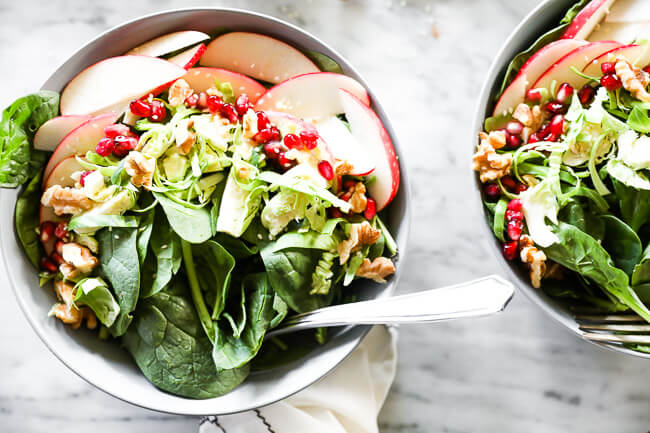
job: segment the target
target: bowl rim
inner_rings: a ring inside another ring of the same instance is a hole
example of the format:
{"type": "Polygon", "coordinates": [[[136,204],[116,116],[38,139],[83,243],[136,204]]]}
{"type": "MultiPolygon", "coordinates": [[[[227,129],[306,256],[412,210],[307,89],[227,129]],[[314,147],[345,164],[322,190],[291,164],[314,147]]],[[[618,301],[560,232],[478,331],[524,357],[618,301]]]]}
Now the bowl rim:
{"type": "MultiPolygon", "coordinates": [[[[83,43],[72,53],[56,66],[40,88],[45,91],[50,80],[60,72],[68,62],[77,56],[89,46],[113,32],[143,20],[161,16],[187,12],[221,12],[245,15],[274,23],[292,30],[328,49],[346,63],[346,67],[365,88],[378,115],[383,118],[384,125],[393,143],[400,165],[400,193],[403,197],[403,217],[399,223],[403,241],[396,260],[403,262],[407,254],[411,225],[411,188],[406,171],[406,162],[391,122],[378,99],[374,94],[364,78],[354,66],[336,50],[319,38],[297,26],[284,20],[262,13],[240,8],[199,6],[166,9],[142,15],[129,19],[109,28],[83,43]]],[[[237,410],[230,410],[226,412],[219,412],[218,406],[211,412],[199,411],[175,410],[142,401],[135,401],[128,398],[128,394],[119,395],[103,388],[91,375],[85,375],[75,369],[70,364],[50,341],[30,312],[25,299],[19,295],[17,285],[14,281],[11,272],[7,272],[11,289],[20,308],[34,332],[54,356],[73,373],[89,384],[110,396],[129,404],[145,409],[168,414],[198,416],[223,415],[239,413],[267,406],[292,396],[326,377],[348,358],[363,340],[372,327],[368,325],[347,326],[333,338],[355,340],[344,355],[334,363],[331,364],[323,374],[296,387],[282,397],[272,398],[255,405],[250,404],[237,410]]],[[[401,275],[400,270],[402,266],[398,266],[395,274],[380,296],[390,296],[394,294],[401,275]]],[[[151,385],[156,391],[191,401],[205,401],[177,396],[151,385]]],[[[9,271],[8,254],[0,254],[4,268],[9,271]]],[[[6,236],[5,229],[0,232],[0,245],[4,244],[6,236]]],[[[9,195],[10,191],[0,191],[0,197],[9,195]]],[[[305,359],[296,361],[301,363],[305,359]]]]}
{"type": "MultiPolygon", "coordinates": [[[[531,286],[528,277],[522,278],[521,274],[513,269],[519,265],[507,262],[502,255],[500,245],[487,221],[486,209],[483,205],[482,189],[478,174],[469,166],[475,185],[473,189],[474,206],[478,207],[483,220],[480,225],[487,240],[499,263],[510,281],[523,291],[524,295],[547,314],[581,340],[611,351],[632,355],[637,357],[650,359],[650,353],[639,352],[619,345],[593,341],[585,338],[576,321],[556,303],[551,303],[551,298],[531,286]]],[[[517,46],[517,53],[528,47],[517,40],[522,39],[522,33],[539,14],[547,9],[556,8],[565,0],[543,0],[524,17],[511,32],[499,48],[487,72],[486,78],[483,82],[475,107],[470,139],[472,155],[475,150],[477,133],[483,130],[483,123],[486,116],[487,108],[492,106],[491,97],[493,88],[498,81],[504,78],[500,71],[504,71],[512,58],[503,54],[512,46],[517,46]]],[[[538,33],[534,33],[535,39],[541,35],[538,33]]]]}

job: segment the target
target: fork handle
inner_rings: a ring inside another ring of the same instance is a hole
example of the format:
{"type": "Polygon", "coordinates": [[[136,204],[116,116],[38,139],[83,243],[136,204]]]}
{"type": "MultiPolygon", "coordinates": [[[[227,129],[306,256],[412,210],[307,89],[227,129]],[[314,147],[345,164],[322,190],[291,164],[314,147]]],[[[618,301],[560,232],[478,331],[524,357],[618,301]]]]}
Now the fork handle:
{"type": "Polygon", "coordinates": [[[479,279],[451,286],[404,295],[327,307],[310,312],[293,316],[268,333],[269,337],[305,329],[349,325],[395,324],[426,323],[468,317],[489,315],[502,311],[513,296],[514,289],[511,283],[496,275],[491,275],[479,279]]]}

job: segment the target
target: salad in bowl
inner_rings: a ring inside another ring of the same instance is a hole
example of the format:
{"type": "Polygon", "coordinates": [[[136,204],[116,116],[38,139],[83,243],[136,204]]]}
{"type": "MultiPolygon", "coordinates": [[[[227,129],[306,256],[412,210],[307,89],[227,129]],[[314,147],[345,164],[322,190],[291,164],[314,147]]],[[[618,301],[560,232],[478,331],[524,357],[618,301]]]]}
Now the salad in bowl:
{"type": "MultiPolygon", "coordinates": [[[[473,168],[478,174],[489,224],[500,244],[504,258],[526,268],[532,287],[583,311],[615,312],[630,311],[650,322],[650,118],[650,52],[647,1],[582,0],[575,3],[556,27],[539,37],[532,46],[512,59],[478,139],[473,158],[473,168]]],[[[650,348],[631,344],[631,349],[647,352],[650,348]]]]}
{"type": "MultiPolygon", "coordinates": [[[[15,231],[26,256],[38,271],[43,288],[52,291],[51,319],[72,330],[88,328],[107,344],[121,344],[153,386],[176,395],[200,400],[226,394],[244,381],[258,356],[269,358],[289,348],[282,337],[264,341],[265,333],[281,323],[288,315],[355,300],[354,280],[364,279],[383,284],[394,274],[397,245],[381,216],[398,191],[400,180],[399,164],[389,135],[371,107],[368,92],[357,80],[343,74],[337,62],[321,53],[299,49],[259,32],[220,31],[211,36],[194,30],[169,33],[142,44],[119,56],[106,58],[79,72],[59,93],[44,90],[21,98],[4,110],[0,131],[0,186],[22,189],[15,204],[15,231]]],[[[328,339],[326,329],[319,329],[308,338],[321,345],[328,339]]]]}

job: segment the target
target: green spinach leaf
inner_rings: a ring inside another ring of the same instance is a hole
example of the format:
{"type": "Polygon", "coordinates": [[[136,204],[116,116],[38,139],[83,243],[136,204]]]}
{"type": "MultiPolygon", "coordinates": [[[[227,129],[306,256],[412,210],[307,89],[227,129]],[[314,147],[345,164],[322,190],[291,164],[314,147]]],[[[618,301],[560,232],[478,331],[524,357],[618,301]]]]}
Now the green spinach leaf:
{"type": "Polygon", "coordinates": [[[650,118],[648,115],[648,110],[635,106],[630,113],[626,123],[631,128],[636,131],[641,133],[646,134],[650,133],[650,118]]]}
{"type": "Polygon", "coordinates": [[[224,247],[214,240],[211,240],[199,245],[192,245],[192,254],[194,257],[195,266],[200,270],[197,274],[201,289],[205,294],[206,301],[212,306],[212,311],[211,316],[213,320],[218,320],[225,307],[230,285],[231,275],[235,265],[235,259],[224,247]]]}
{"type": "Polygon", "coordinates": [[[75,303],[87,306],[91,308],[101,323],[108,327],[112,326],[119,314],[120,310],[119,304],[115,300],[106,283],[100,278],[86,278],[76,283],[75,303]]]}
{"type": "Polygon", "coordinates": [[[636,288],[637,285],[643,284],[650,283],[650,242],[646,247],[639,262],[635,266],[632,274],[631,281],[632,286],[636,288]]]}
{"type": "Polygon", "coordinates": [[[156,228],[151,237],[150,244],[152,255],[152,269],[154,273],[150,283],[142,286],[142,297],[145,298],[152,296],[164,289],[179,270],[182,262],[182,254],[180,238],[176,234],[171,228],[162,209],[156,209],[155,216],[153,224],[156,228]]]}
{"type": "Polygon", "coordinates": [[[329,57],[319,52],[311,50],[307,50],[302,52],[323,72],[337,73],[342,74],[343,72],[341,66],[335,61],[329,57]]]}
{"type": "Polygon", "coordinates": [[[619,219],[612,215],[602,215],[601,218],[605,224],[605,235],[602,245],[610,254],[616,266],[624,271],[631,277],[636,264],[640,261],[642,251],[642,245],[638,236],[629,226],[619,219]]]}
{"type": "Polygon", "coordinates": [[[30,182],[25,189],[19,196],[16,203],[14,216],[16,232],[25,253],[33,265],[38,269],[40,259],[43,254],[43,249],[40,242],[39,236],[36,231],[39,226],[39,215],[41,191],[41,185],[42,173],[38,173],[30,182]]]}
{"type": "Polygon", "coordinates": [[[622,218],[635,232],[638,232],[642,225],[650,221],[650,191],[646,190],[639,190],[625,185],[613,178],[612,182],[614,186],[615,193],[618,199],[622,218]]]}
{"type": "Polygon", "coordinates": [[[201,208],[195,209],[184,206],[172,200],[162,193],[154,192],[154,196],[158,200],[162,207],[172,228],[181,238],[190,243],[199,244],[208,240],[212,235],[212,224],[209,210],[205,208],[201,208]]]}

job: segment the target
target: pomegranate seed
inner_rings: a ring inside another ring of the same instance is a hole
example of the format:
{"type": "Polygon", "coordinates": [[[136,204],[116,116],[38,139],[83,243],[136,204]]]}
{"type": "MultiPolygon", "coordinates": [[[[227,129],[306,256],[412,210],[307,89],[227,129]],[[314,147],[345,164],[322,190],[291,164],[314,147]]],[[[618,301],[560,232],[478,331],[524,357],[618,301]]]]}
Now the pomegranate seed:
{"type": "Polygon", "coordinates": [[[351,197],[352,193],[349,191],[338,197],[342,200],[348,202],[351,197]]]}
{"type": "Polygon", "coordinates": [[[511,134],[516,135],[520,135],[523,130],[523,125],[518,121],[514,120],[509,122],[506,125],[506,131],[511,134]]]}
{"type": "Polygon", "coordinates": [[[550,122],[548,122],[542,126],[537,133],[540,138],[543,138],[550,133],[550,122]]]}
{"type": "Polygon", "coordinates": [[[644,72],[649,73],[650,73],[650,65],[648,65],[644,67],[643,70],[644,72]]]}
{"type": "Polygon", "coordinates": [[[151,112],[148,117],[150,121],[155,122],[159,122],[163,121],[166,116],[166,110],[165,106],[162,102],[154,99],[151,103],[151,112]]]}
{"type": "Polygon", "coordinates": [[[507,221],[515,220],[519,220],[523,221],[523,214],[521,211],[517,210],[506,210],[505,217],[507,221]]]}
{"type": "Polygon", "coordinates": [[[137,116],[142,117],[150,117],[152,110],[152,106],[148,103],[142,100],[133,100],[130,104],[129,108],[130,108],[131,113],[137,116]]]}
{"type": "Polygon", "coordinates": [[[221,112],[220,111],[224,104],[222,100],[219,96],[215,95],[211,95],[207,96],[207,107],[212,114],[217,114],[215,113],[221,112]]]}
{"type": "Polygon", "coordinates": [[[561,103],[556,101],[551,101],[545,105],[545,109],[549,112],[555,114],[563,113],[566,111],[566,107],[561,103]]]}
{"type": "Polygon", "coordinates": [[[535,143],[540,141],[540,139],[537,133],[532,133],[528,138],[527,144],[528,143],[535,143]]]}
{"type": "Polygon", "coordinates": [[[521,140],[519,136],[508,133],[506,133],[506,139],[508,147],[512,148],[516,148],[517,147],[521,144],[521,140]]]}
{"type": "Polygon", "coordinates": [[[248,96],[245,94],[241,94],[236,100],[235,104],[236,110],[239,115],[239,116],[243,116],[247,112],[249,108],[252,108],[252,105],[250,104],[248,96]]]}
{"type": "Polygon", "coordinates": [[[507,227],[507,231],[508,235],[511,240],[515,241],[519,240],[520,237],[523,229],[523,221],[519,220],[512,220],[508,222],[507,227]]]}
{"type": "Polygon", "coordinates": [[[51,261],[55,263],[56,265],[60,265],[64,263],[65,263],[65,261],[61,255],[58,252],[54,251],[50,254],[50,257],[51,261]]]}
{"type": "Polygon", "coordinates": [[[542,97],[542,92],[538,89],[531,89],[527,91],[526,95],[526,99],[527,99],[532,102],[537,102],[541,101],[542,97]]]}
{"type": "Polygon", "coordinates": [[[611,74],[615,74],[616,72],[615,67],[615,63],[613,62],[605,62],[601,64],[601,70],[604,75],[611,74]]]}
{"type": "Polygon", "coordinates": [[[558,114],[553,117],[549,123],[550,127],[549,128],[551,133],[555,135],[561,135],[564,131],[564,117],[562,114],[558,114]]]}
{"type": "Polygon", "coordinates": [[[558,89],[556,97],[556,100],[561,103],[564,104],[568,102],[572,96],[574,92],[574,88],[568,83],[562,83],[558,89]]]}
{"type": "Polygon", "coordinates": [[[318,165],[318,170],[322,177],[329,181],[329,180],[333,179],[334,174],[332,166],[329,162],[324,160],[325,161],[320,161],[318,165]]]}
{"type": "Polygon", "coordinates": [[[40,239],[43,244],[47,243],[54,235],[55,227],[56,229],[56,225],[55,223],[50,221],[45,221],[47,222],[43,222],[40,226],[40,239]]]}
{"type": "Polygon", "coordinates": [[[586,105],[590,103],[593,99],[595,95],[596,91],[595,89],[588,84],[585,84],[582,89],[578,92],[578,96],[580,101],[582,105],[586,105]]]}
{"type": "Polygon", "coordinates": [[[198,100],[197,104],[200,109],[203,109],[208,108],[208,95],[204,92],[200,92],[198,96],[198,100]]]}
{"type": "Polygon", "coordinates": [[[527,190],[528,189],[528,185],[522,183],[518,183],[515,189],[515,193],[518,194],[519,194],[522,192],[527,190]]]}
{"type": "Polygon", "coordinates": [[[123,157],[127,155],[130,151],[136,149],[138,142],[137,138],[133,137],[123,136],[117,136],[114,141],[115,145],[113,151],[115,155],[119,157],[123,157]]]}
{"type": "Polygon", "coordinates": [[[60,239],[55,242],[55,248],[54,248],[57,253],[62,255],[62,250],[64,244],[65,246],[65,242],[62,240],[60,239]]]}
{"type": "Polygon", "coordinates": [[[199,96],[196,94],[192,94],[185,99],[185,103],[188,107],[193,108],[197,107],[199,100],[199,96]]]}
{"type": "Polygon", "coordinates": [[[130,133],[130,129],[127,125],[121,124],[112,124],[114,125],[109,125],[104,128],[104,132],[105,136],[112,139],[119,135],[127,135],[130,133]]]}
{"type": "Polygon", "coordinates": [[[516,186],[516,182],[511,176],[507,175],[501,178],[501,182],[505,188],[506,187],[509,190],[513,190],[516,186]]]}
{"type": "Polygon", "coordinates": [[[328,211],[330,218],[342,218],[343,216],[342,212],[337,208],[333,207],[329,207],[331,208],[328,208],[328,211]]]}
{"type": "Polygon", "coordinates": [[[58,223],[54,231],[54,235],[59,239],[65,239],[68,234],[67,223],[65,222],[61,222],[59,223],[58,223]]]}
{"type": "Polygon", "coordinates": [[[113,152],[115,145],[114,141],[111,139],[106,137],[99,140],[98,144],[96,145],[95,152],[99,155],[105,157],[109,156],[113,152]]]}
{"type": "Polygon", "coordinates": [[[260,111],[256,113],[257,117],[257,125],[258,131],[261,131],[265,129],[268,129],[271,125],[267,115],[264,112],[260,111]]]}
{"type": "Polygon", "coordinates": [[[282,146],[280,142],[272,142],[264,145],[263,150],[267,158],[273,160],[278,158],[282,151],[282,146]]]}
{"type": "Polygon", "coordinates": [[[281,137],[281,135],[280,131],[277,127],[273,126],[269,128],[271,132],[273,141],[279,141],[281,137]]]}
{"type": "Polygon", "coordinates": [[[286,156],[284,152],[281,152],[278,156],[277,160],[279,164],[282,168],[287,169],[291,168],[295,163],[295,161],[288,158],[286,156]]]}
{"type": "Polygon", "coordinates": [[[520,199],[514,199],[510,200],[507,206],[507,209],[510,210],[517,211],[521,211],[522,209],[522,203],[520,199]]]}
{"type": "Polygon", "coordinates": [[[56,273],[58,269],[56,265],[50,258],[46,257],[42,257],[40,260],[40,267],[45,271],[51,273],[56,273]]]}
{"type": "Polygon", "coordinates": [[[371,220],[376,214],[376,203],[374,199],[370,198],[368,198],[366,208],[364,212],[364,216],[367,220],[371,220]]]}
{"type": "Polygon", "coordinates": [[[601,77],[600,81],[601,85],[605,87],[606,89],[610,91],[614,91],[622,87],[622,83],[618,77],[616,75],[612,74],[608,74],[601,77]]]}
{"type": "Polygon", "coordinates": [[[269,142],[273,139],[274,135],[274,133],[270,127],[266,129],[261,130],[253,136],[253,140],[257,143],[261,144],[265,144],[269,142]]]}
{"type": "Polygon", "coordinates": [[[487,198],[491,201],[496,201],[501,195],[501,190],[498,184],[494,183],[489,183],[484,186],[484,192],[487,198]]]}
{"type": "Polygon", "coordinates": [[[84,187],[85,185],[85,179],[89,174],[93,172],[94,171],[84,171],[81,175],[79,181],[81,186],[84,187]]]}
{"type": "Polygon", "coordinates": [[[306,148],[310,150],[315,148],[318,143],[319,136],[317,132],[310,130],[302,130],[299,135],[302,141],[306,148]]]}
{"type": "Polygon", "coordinates": [[[502,248],[502,253],[505,259],[510,261],[514,260],[517,256],[518,248],[518,242],[513,240],[513,241],[508,242],[504,243],[504,244],[502,248]]]}
{"type": "Polygon", "coordinates": [[[298,135],[290,133],[286,135],[285,135],[283,139],[284,144],[287,148],[292,149],[299,149],[303,147],[302,142],[298,135]]]}
{"type": "Polygon", "coordinates": [[[231,123],[235,123],[238,121],[239,117],[236,109],[234,105],[230,104],[223,104],[219,111],[221,115],[227,117],[230,122],[231,123]]]}
{"type": "Polygon", "coordinates": [[[550,142],[555,142],[557,141],[559,137],[558,135],[553,133],[550,133],[544,137],[544,140],[550,142]]]}

